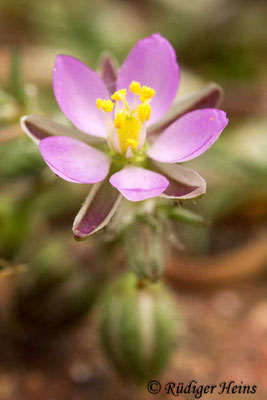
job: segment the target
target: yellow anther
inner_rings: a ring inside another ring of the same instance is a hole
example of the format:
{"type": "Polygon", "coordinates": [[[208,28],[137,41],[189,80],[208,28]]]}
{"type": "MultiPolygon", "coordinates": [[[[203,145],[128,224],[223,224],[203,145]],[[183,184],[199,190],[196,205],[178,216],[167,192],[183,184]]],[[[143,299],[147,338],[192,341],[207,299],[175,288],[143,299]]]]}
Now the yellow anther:
{"type": "Polygon", "coordinates": [[[103,100],[99,98],[96,100],[96,105],[98,109],[101,109],[102,108],[103,100]]]}
{"type": "Polygon", "coordinates": [[[141,93],[142,88],[139,82],[135,81],[132,81],[129,87],[130,91],[135,94],[138,95],[141,93]]]}
{"type": "Polygon", "coordinates": [[[103,100],[99,98],[96,101],[96,105],[98,109],[101,109],[106,112],[112,112],[114,107],[114,103],[110,100],[103,100]]]}
{"type": "Polygon", "coordinates": [[[141,102],[143,102],[147,100],[149,100],[154,96],[155,92],[155,90],[147,86],[143,86],[141,91],[140,98],[141,102]]]}
{"type": "Polygon", "coordinates": [[[138,141],[134,139],[130,138],[129,137],[126,141],[126,146],[129,145],[127,146],[132,148],[132,150],[135,150],[136,146],[137,148],[138,142],[138,141]]]}
{"type": "Polygon", "coordinates": [[[113,92],[115,93],[111,96],[112,100],[117,101],[124,100],[126,95],[127,94],[126,89],[123,89],[119,90],[115,92],[113,92]]]}
{"type": "Polygon", "coordinates": [[[137,109],[137,115],[140,121],[143,123],[146,121],[144,120],[149,120],[151,113],[151,108],[149,104],[148,103],[144,103],[140,105],[139,105],[137,109]]]}
{"type": "Polygon", "coordinates": [[[103,111],[108,112],[112,112],[114,107],[114,103],[110,100],[103,100],[102,107],[103,111]]]}

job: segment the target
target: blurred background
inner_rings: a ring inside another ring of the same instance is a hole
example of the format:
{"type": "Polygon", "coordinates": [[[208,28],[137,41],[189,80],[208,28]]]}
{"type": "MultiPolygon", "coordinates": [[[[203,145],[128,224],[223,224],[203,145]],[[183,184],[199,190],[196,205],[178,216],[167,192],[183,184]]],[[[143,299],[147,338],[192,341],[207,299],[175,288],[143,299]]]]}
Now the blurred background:
{"type": "Polygon", "coordinates": [[[211,82],[218,82],[225,90],[222,108],[227,112],[230,122],[219,141],[202,157],[187,164],[195,168],[207,180],[207,194],[200,199],[183,205],[203,217],[205,223],[197,219],[191,225],[174,222],[173,230],[179,239],[170,255],[165,278],[185,319],[184,338],[178,350],[173,349],[171,363],[162,378],[162,382],[196,380],[200,383],[213,384],[232,380],[258,385],[256,400],[266,399],[267,390],[267,142],[267,5],[265,0],[120,0],[1,0],[0,5],[0,266],[1,270],[0,293],[0,400],[27,399],[78,399],[147,398],[148,394],[139,392],[117,377],[101,352],[96,332],[98,312],[87,314],[104,284],[123,269],[123,249],[105,241],[105,254],[100,244],[101,233],[86,242],[74,242],[71,229],[73,220],[89,190],[83,185],[71,185],[55,178],[42,161],[37,148],[20,129],[19,118],[26,114],[41,114],[65,122],[53,96],[52,87],[52,73],[55,57],[59,52],[73,55],[95,69],[102,51],[109,50],[121,63],[136,41],[158,31],[169,40],[175,48],[181,69],[181,85],[178,96],[204,87],[211,82]],[[75,330],[71,327],[83,319],[75,330]],[[67,335],[60,336],[69,327],[67,335]]]}

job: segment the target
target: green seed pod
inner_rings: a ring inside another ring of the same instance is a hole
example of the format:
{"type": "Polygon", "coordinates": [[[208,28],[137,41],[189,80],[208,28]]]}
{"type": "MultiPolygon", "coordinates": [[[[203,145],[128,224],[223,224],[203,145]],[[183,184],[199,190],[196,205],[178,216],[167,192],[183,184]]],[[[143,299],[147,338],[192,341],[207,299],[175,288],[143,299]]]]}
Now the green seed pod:
{"type": "Polygon", "coordinates": [[[146,279],[153,281],[160,279],[164,271],[165,263],[166,248],[164,238],[162,234],[162,231],[158,225],[156,226],[146,221],[138,221],[127,232],[125,239],[125,245],[129,266],[133,272],[137,275],[139,279],[146,279]]]}
{"type": "Polygon", "coordinates": [[[151,378],[156,378],[166,365],[168,361],[174,345],[175,321],[175,315],[172,302],[168,294],[161,284],[142,283],[138,283],[138,279],[134,275],[129,274],[112,285],[104,299],[102,311],[101,335],[103,347],[107,356],[112,363],[119,374],[123,377],[138,383],[146,382],[151,378]]]}

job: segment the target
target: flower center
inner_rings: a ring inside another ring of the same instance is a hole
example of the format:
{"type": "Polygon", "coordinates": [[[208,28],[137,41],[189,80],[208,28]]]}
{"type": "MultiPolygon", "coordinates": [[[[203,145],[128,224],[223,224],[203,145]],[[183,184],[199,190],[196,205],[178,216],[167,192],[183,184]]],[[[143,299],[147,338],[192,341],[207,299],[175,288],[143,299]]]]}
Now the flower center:
{"type": "Polygon", "coordinates": [[[97,99],[96,104],[97,108],[102,110],[107,113],[111,113],[115,107],[113,123],[108,116],[107,122],[108,134],[108,142],[113,149],[127,156],[131,156],[135,150],[139,150],[145,143],[146,131],[146,122],[149,120],[151,112],[150,102],[155,93],[153,89],[147,86],[141,86],[139,82],[134,81],[133,80],[129,86],[129,90],[136,95],[136,103],[138,103],[138,97],[141,102],[131,109],[126,99],[127,93],[126,89],[122,89],[115,92],[111,97],[111,99],[97,99]]]}

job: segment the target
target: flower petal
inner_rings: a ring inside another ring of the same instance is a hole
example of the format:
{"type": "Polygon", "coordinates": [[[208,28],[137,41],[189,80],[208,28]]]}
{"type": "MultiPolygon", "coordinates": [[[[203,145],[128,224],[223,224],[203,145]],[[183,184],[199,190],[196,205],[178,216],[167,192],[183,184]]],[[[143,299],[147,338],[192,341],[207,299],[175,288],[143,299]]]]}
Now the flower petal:
{"type": "Polygon", "coordinates": [[[41,140],[39,146],[41,154],[44,160],[53,172],[60,177],[67,181],[87,184],[96,183],[102,181],[108,174],[110,162],[109,158],[102,152],[78,140],[62,136],[55,137],[51,136],[41,140]]]}
{"type": "Polygon", "coordinates": [[[228,120],[224,111],[213,109],[205,109],[193,111],[185,115],[168,127],[166,131],[162,134],[148,150],[148,154],[152,159],[163,162],[172,163],[187,161],[197,157],[207,150],[218,138],[228,122],[228,120]]]}
{"type": "Polygon", "coordinates": [[[110,220],[116,211],[120,203],[122,197],[120,193],[114,188],[110,185],[108,181],[106,181],[94,185],[91,190],[84,204],[77,215],[74,221],[73,227],[73,231],[74,235],[77,240],[81,240],[86,239],[90,235],[101,229],[108,224],[110,220]]]}
{"type": "Polygon", "coordinates": [[[96,136],[105,137],[106,135],[105,119],[103,113],[96,108],[96,100],[98,97],[103,98],[109,98],[109,93],[104,83],[97,73],[93,71],[80,61],[73,57],[64,55],[58,55],[56,59],[54,70],[53,85],[54,93],[57,101],[62,111],[77,128],[86,133],[96,136]]]}
{"type": "Polygon", "coordinates": [[[103,139],[88,135],[74,128],[61,124],[50,119],[42,116],[34,115],[30,115],[21,117],[21,126],[24,132],[37,144],[46,137],[51,136],[60,136],[75,137],[80,140],[84,141],[88,143],[93,144],[97,143],[103,139]]]}
{"type": "Polygon", "coordinates": [[[223,95],[223,91],[222,87],[215,83],[210,83],[207,87],[179,97],[174,102],[167,113],[159,122],[153,125],[148,128],[148,135],[154,135],[162,132],[169,126],[179,118],[183,115],[191,111],[199,109],[208,108],[214,108],[219,107],[222,101],[223,95]]]}
{"type": "Polygon", "coordinates": [[[141,201],[150,198],[158,196],[168,187],[169,183],[167,179],[163,176],[155,172],[138,167],[128,166],[122,170],[112,175],[109,181],[110,181],[111,185],[117,188],[122,194],[125,198],[131,201],[141,201]]]}
{"type": "MultiPolygon", "coordinates": [[[[127,88],[132,81],[139,81],[141,85],[146,85],[152,87],[156,92],[151,102],[152,113],[149,123],[152,124],[159,120],[167,111],[171,105],[176,95],[179,82],[179,68],[176,59],[175,51],[169,42],[159,34],[154,34],[149,37],[143,39],[138,42],[131,51],[124,62],[119,72],[118,79],[118,89],[127,88]]],[[[127,98],[132,106],[135,95],[130,92],[127,98]]]]}
{"type": "Polygon", "coordinates": [[[165,198],[180,199],[191,199],[203,195],[206,191],[206,182],[197,172],[190,168],[187,168],[178,164],[170,164],[158,162],[153,162],[157,170],[164,173],[170,183],[166,190],[160,196],[165,198]]]}

